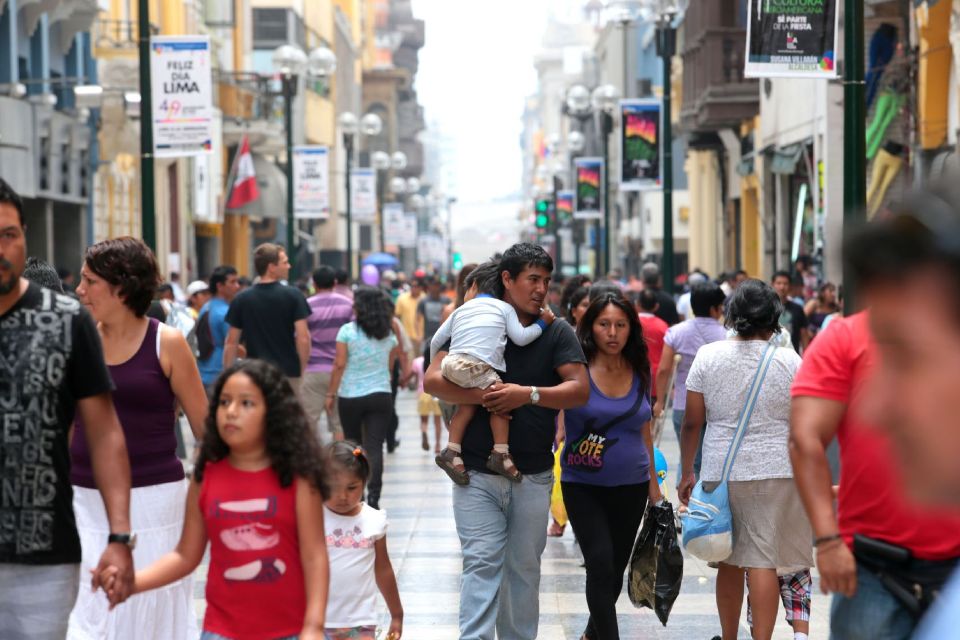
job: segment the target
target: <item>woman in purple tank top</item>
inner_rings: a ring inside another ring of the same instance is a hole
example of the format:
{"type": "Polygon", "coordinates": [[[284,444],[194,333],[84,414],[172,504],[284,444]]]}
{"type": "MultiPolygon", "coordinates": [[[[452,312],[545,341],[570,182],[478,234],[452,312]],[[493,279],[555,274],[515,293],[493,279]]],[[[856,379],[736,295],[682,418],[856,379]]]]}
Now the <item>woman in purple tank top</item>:
{"type": "MultiPolygon", "coordinates": [[[[145,567],[176,546],[183,522],[187,488],[183,467],[176,455],[176,418],[178,405],[185,411],[195,436],[200,440],[207,411],[205,394],[194,356],[181,332],[145,316],[161,278],[154,253],[139,239],[125,237],[100,242],[87,249],[77,294],[97,322],[105,357],[115,388],[112,398],[124,433],[132,475],[130,507],[132,532],[138,536],[133,554],[135,567],[145,567]]],[[[70,620],[68,638],[104,637],[175,640],[198,637],[191,579],[187,579],[164,590],[133,596],[108,616],[109,603],[102,593],[93,593],[83,581],[70,620]]],[[[89,576],[111,532],[93,474],[84,424],[77,418],[71,444],[71,481],[74,491],[74,507],[82,548],[82,575],[89,576]]]]}
{"type": "Polygon", "coordinates": [[[577,334],[588,362],[591,390],[587,405],[563,411],[566,440],[561,457],[561,486],[568,516],[579,541],[586,565],[586,598],[590,616],[582,638],[589,640],[620,640],[616,607],[632,547],[648,501],[652,503],[662,498],[657,481],[651,481],[653,453],[650,396],[651,374],[647,348],[637,314],[619,292],[605,292],[596,297],[578,323],[577,334]]]}

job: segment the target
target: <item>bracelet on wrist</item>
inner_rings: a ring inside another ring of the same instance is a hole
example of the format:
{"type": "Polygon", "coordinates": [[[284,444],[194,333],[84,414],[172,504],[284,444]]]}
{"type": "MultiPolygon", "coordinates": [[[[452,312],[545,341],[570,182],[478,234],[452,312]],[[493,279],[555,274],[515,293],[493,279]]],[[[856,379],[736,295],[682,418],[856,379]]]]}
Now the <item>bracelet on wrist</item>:
{"type": "Polygon", "coordinates": [[[839,534],[834,534],[815,538],[814,543],[815,548],[820,546],[820,545],[836,541],[842,541],[842,536],[839,534]]]}

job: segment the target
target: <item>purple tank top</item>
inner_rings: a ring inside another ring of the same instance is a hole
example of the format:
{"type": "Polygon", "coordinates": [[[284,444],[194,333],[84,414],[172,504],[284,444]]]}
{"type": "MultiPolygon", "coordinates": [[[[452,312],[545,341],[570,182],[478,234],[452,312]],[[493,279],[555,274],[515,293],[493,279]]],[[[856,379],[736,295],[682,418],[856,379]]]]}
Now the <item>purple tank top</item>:
{"type": "MultiPolygon", "coordinates": [[[[144,339],[137,352],[126,362],[108,367],[115,386],[113,401],[124,434],[131,467],[132,487],[142,487],[177,481],[184,478],[183,466],[176,456],[176,439],[174,431],[176,424],[176,399],[158,358],[159,321],[151,317],[144,339]]],[[[96,489],[83,422],[78,414],[71,447],[71,481],[75,486],[96,489]]]]}

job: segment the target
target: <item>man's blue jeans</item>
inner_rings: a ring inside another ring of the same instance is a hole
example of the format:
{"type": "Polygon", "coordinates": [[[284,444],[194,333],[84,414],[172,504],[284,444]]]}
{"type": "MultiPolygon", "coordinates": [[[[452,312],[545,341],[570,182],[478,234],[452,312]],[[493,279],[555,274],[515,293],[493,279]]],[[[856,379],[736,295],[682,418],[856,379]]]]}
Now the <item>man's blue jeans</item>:
{"type": "Polygon", "coordinates": [[[874,574],[858,565],[857,572],[857,589],[853,598],[847,598],[838,594],[834,594],[831,609],[831,640],[909,640],[914,630],[917,621],[882,584],[874,574]]]}
{"type": "Polygon", "coordinates": [[[459,614],[460,640],[494,640],[495,630],[499,640],[533,640],[537,637],[539,614],[539,590],[541,557],[546,544],[546,531],[553,478],[552,470],[537,474],[525,475],[521,483],[514,483],[501,476],[470,472],[470,485],[453,487],[453,505],[457,531],[461,542],[463,561],[459,614]]]}
{"type": "MultiPolygon", "coordinates": [[[[681,437],[681,430],[685,414],[684,410],[679,410],[674,409],[672,412],[672,419],[677,439],[679,444],[681,437]]],[[[705,425],[700,434],[700,443],[695,457],[694,466],[695,475],[699,479],[702,460],[702,454],[703,442],[706,430],[705,425]]],[[[682,461],[678,461],[677,472],[677,483],[678,487],[681,479],[682,461]]]]}

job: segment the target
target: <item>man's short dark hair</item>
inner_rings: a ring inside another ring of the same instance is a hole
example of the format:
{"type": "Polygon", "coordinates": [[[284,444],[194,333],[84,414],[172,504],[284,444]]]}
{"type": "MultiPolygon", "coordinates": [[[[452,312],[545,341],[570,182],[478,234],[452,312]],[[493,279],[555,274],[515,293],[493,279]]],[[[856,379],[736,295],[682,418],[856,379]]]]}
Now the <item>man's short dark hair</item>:
{"type": "Polygon", "coordinates": [[[550,255],[540,246],[529,243],[516,243],[504,252],[500,260],[500,269],[509,273],[511,279],[516,279],[526,268],[544,268],[548,273],[552,273],[554,269],[554,262],[550,255]]]}
{"type": "Polygon", "coordinates": [[[646,312],[653,313],[656,309],[659,303],[659,301],[656,290],[650,289],[644,289],[638,293],[638,303],[641,309],[646,312]]]}
{"type": "Polygon", "coordinates": [[[315,287],[320,290],[328,290],[333,288],[336,283],[336,271],[331,267],[326,265],[322,265],[313,271],[312,276],[313,282],[315,287]]]}
{"type": "Polygon", "coordinates": [[[770,282],[773,283],[779,278],[785,278],[792,283],[793,279],[791,273],[785,270],[776,270],[772,276],[770,282]]]}
{"type": "Polygon", "coordinates": [[[710,317],[710,313],[711,309],[724,304],[726,297],[720,286],[710,281],[694,285],[691,291],[691,308],[695,317],[710,317]]]}
{"type": "Polygon", "coordinates": [[[52,265],[36,257],[29,257],[26,262],[22,277],[42,287],[53,290],[58,293],[64,293],[61,280],[59,275],[52,265]]]}
{"type": "Polygon", "coordinates": [[[350,278],[348,273],[346,269],[341,267],[335,270],[335,279],[337,285],[346,286],[350,286],[350,278]]]}
{"type": "Polygon", "coordinates": [[[659,288],[661,279],[661,274],[659,266],[655,263],[645,263],[641,269],[641,279],[645,287],[652,288],[659,288]]]}
{"type": "Polygon", "coordinates": [[[0,204],[9,204],[17,210],[21,227],[25,226],[23,207],[23,203],[21,198],[16,192],[7,182],[0,178],[0,204]]]}
{"type": "Polygon", "coordinates": [[[283,246],[273,243],[263,243],[255,248],[254,253],[254,264],[257,274],[261,277],[265,276],[269,265],[278,265],[280,258],[280,253],[284,251],[283,246]]]}
{"type": "Polygon", "coordinates": [[[213,271],[209,279],[209,289],[214,296],[219,295],[218,287],[226,283],[229,277],[229,276],[238,274],[237,269],[230,265],[219,265],[213,271]]]}

